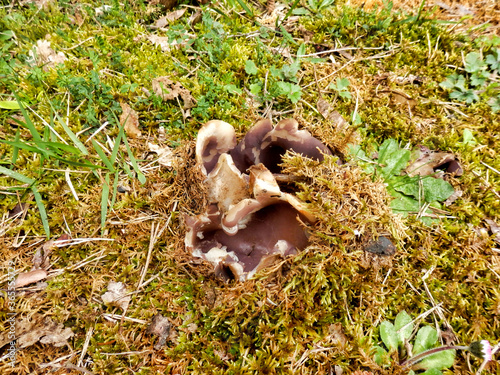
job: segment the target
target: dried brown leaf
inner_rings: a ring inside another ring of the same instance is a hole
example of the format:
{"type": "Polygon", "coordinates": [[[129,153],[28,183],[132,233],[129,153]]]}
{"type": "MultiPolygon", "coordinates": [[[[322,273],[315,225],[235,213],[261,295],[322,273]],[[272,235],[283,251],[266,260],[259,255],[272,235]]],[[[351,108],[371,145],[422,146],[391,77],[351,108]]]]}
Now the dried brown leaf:
{"type": "Polygon", "coordinates": [[[463,191],[459,190],[456,190],[444,203],[445,206],[449,206],[454,202],[460,197],[463,195],[463,191]]]}
{"type": "MultiPolygon", "coordinates": [[[[32,345],[38,342],[53,345],[57,347],[68,345],[68,339],[72,337],[74,334],[70,328],[65,328],[63,324],[54,322],[50,317],[45,317],[31,320],[28,318],[21,319],[16,321],[16,335],[17,347],[22,349],[32,345]]],[[[0,348],[9,343],[13,339],[7,334],[10,332],[3,332],[0,335],[0,348]]]]}
{"type": "Polygon", "coordinates": [[[149,334],[158,336],[159,338],[158,342],[154,346],[155,349],[158,350],[162,348],[165,344],[168,337],[170,336],[172,325],[168,319],[160,314],[157,314],[152,318],[152,322],[148,327],[146,332],[149,334]]]}
{"type": "Polygon", "coordinates": [[[162,28],[182,17],[187,10],[187,8],[183,8],[168,13],[164,16],[158,19],[155,24],[155,27],[160,28],[162,28]]]}
{"type": "Polygon", "coordinates": [[[490,226],[490,230],[495,236],[495,241],[499,243],[500,243],[500,226],[494,221],[490,219],[485,219],[486,223],[490,226]]]}
{"type": "Polygon", "coordinates": [[[169,39],[168,37],[162,37],[155,35],[148,35],[146,38],[154,45],[160,47],[163,52],[167,52],[170,51],[172,45],[170,44],[169,39]]]}
{"type": "Polygon", "coordinates": [[[420,146],[416,153],[416,157],[412,163],[405,169],[409,176],[428,176],[430,175],[441,178],[444,176],[444,170],[445,172],[459,176],[463,175],[463,170],[460,164],[456,159],[454,154],[442,152],[432,151],[426,147],[420,146]]]}
{"type": "Polygon", "coordinates": [[[171,148],[167,146],[161,147],[152,143],[148,143],[148,146],[149,150],[158,154],[158,163],[163,166],[169,168],[171,168],[175,163],[177,158],[175,156],[172,149],[171,148]]]}
{"type": "Polygon", "coordinates": [[[108,284],[108,291],[101,296],[102,299],[105,305],[111,305],[119,307],[125,311],[130,303],[131,297],[127,295],[127,291],[126,286],[122,282],[118,282],[110,281],[108,284]]]}
{"type": "Polygon", "coordinates": [[[347,122],[338,111],[334,110],[329,102],[322,98],[317,101],[317,108],[318,110],[324,118],[332,122],[337,130],[340,131],[344,130],[350,126],[347,122]]]}
{"type": "Polygon", "coordinates": [[[141,136],[141,132],[139,129],[139,124],[138,115],[136,111],[131,108],[128,104],[124,103],[120,103],[123,112],[120,117],[120,123],[124,128],[126,135],[131,138],[137,138],[141,136]]]}
{"type": "Polygon", "coordinates": [[[44,70],[47,70],[53,67],[57,64],[63,63],[67,59],[64,53],[60,52],[56,53],[51,47],[50,41],[44,40],[38,40],[33,48],[29,52],[29,54],[34,60],[38,66],[43,66],[44,70]]]}
{"type": "Polygon", "coordinates": [[[16,280],[15,284],[15,288],[20,288],[30,284],[35,283],[44,279],[48,276],[47,272],[44,270],[40,269],[37,269],[19,274],[16,280]]]}
{"type": "Polygon", "coordinates": [[[152,80],[152,87],[154,92],[161,97],[164,101],[169,100],[173,100],[180,96],[184,103],[183,108],[188,109],[192,108],[196,106],[196,101],[189,91],[190,90],[185,89],[180,82],[173,82],[170,78],[166,76],[161,76],[163,77],[158,77],[152,80]]]}

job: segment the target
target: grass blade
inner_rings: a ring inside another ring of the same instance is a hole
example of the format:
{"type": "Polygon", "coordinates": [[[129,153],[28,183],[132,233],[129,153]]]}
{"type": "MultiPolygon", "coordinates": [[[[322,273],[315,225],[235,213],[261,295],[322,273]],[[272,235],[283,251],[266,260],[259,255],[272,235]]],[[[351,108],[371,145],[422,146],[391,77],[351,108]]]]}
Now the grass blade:
{"type": "Polygon", "coordinates": [[[16,98],[20,108],[22,114],[24,118],[25,122],[19,121],[20,120],[15,120],[17,123],[28,128],[35,142],[43,141],[42,140],[42,138],[40,134],[36,129],[28,114],[23,106],[21,101],[18,96],[14,93],[14,95],[16,98]]]}
{"type": "Polygon", "coordinates": [[[108,169],[111,172],[115,172],[115,170],[111,162],[107,157],[102,149],[95,140],[92,139],[91,141],[94,147],[94,148],[100,157],[102,161],[108,169]]]}
{"type": "Polygon", "coordinates": [[[105,179],[105,183],[103,184],[101,200],[101,231],[104,232],[104,230],[107,214],[108,207],[109,189],[110,180],[109,173],[106,173],[105,179]]]}
{"type": "Polygon", "coordinates": [[[119,150],[119,146],[121,142],[121,140],[124,134],[124,127],[122,126],[119,127],[119,132],[115,140],[113,149],[111,155],[110,160],[112,164],[115,164],[116,158],[119,150]]]}
{"type": "Polygon", "coordinates": [[[74,144],[78,150],[80,150],[83,155],[88,155],[89,153],[85,146],[83,144],[77,137],[74,132],[70,129],[60,116],[54,109],[51,102],[49,100],[49,103],[51,107],[54,112],[57,119],[60,125],[61,125],[68,136],[74,144]]]}
{"type": "MultiPolygon", "coordinates": [[[[13,147],[12,163],[13,167],[14,165],[17,161],[18,156],[19,152],[19,148],[17,147],[13,147]]],[[[16,132],[15,139],[14,141],[17,142],[19,142],[20,136],[20,129],[18,128],[16,132]]]]}
{"type": "Polygon", "coordinates": [[[117,170],[114,175],[114,177],[112,189],[112,197],[110,205],[111,208],[113,208],[116,199],[118,182],[119,182],[119,173],[117,170]]]}
{"type": "Polygon", "coordinates": [[[236,0],[239,4],[245,11],[249,16],[253,18],[254,16],[253,12],[246,4],[243,0],[236,0]]]}
{"type": "Polygon", "coordinates": [[[50,238],[50,227],[49,225],[47,213],[45,208],[41,194],[37,190],[36,186],[32,186],[31,189],[34,195],[35,200],[39,211],[42,222],[43,228],[46,234],[46,238],[50,238]]]}
{"type": "Polygon", "coordinates": [[[42,222],[43,227],[46,234],[47,238],[50,238],[50,230],[47,213],[45,208],[41,194],[39,193],[37,189],[34,185],[36,181],[35,180],[16,172],[1,166],[0,167],[0,172],[23,183],[29,184],[34,196],[40,215],[42,222]]]}
{"type": "Polygon", "coordinates": [[[146,178],[142,172],[141,172],[137,163],[129,146],[129,145],[125,135],[123,139],[125,145],[130,159],[132,165],[134,169],[137,174],[137,177],[141,184],[143,184],[146,182],[146,178]]]}
{"type": "Polygon", "coordinates": [[[0,173],[4,174],[21,182],[31,185],[35,183],[35,180],[21,174],[17,172],[11,170],[4,167],[0,166],[0,173]]]}

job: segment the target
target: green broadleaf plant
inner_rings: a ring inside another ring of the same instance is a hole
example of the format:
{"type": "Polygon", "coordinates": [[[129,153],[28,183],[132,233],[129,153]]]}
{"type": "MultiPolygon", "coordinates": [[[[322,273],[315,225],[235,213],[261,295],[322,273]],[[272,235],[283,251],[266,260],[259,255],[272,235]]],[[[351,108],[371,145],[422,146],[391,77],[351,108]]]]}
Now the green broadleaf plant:
{"type": "MultiPolygon", "coordinates": [[[[432,326],[421,326],[412,344],[410,341],[414,326],[411,318],[405,311],[401,311],[397,316],[393,324],[388,321],[383,321],[379,327],[380,338],[387,349],[392,353],[396,353],[400,359],[404,364],[409,363],[413,370],[427,370],[426,374],[440,374],[441,369],[448,368],[453,365],[455,357],[455,350],[452,349],[439,351],[435,348],[436,352],[420,358],[416,356],[421,355],[427,350],[432,350],[436,346],[438,339],[437,331],[432,326]],[[414,356],[408,359],[403,362],[406,352],[407,346],[412,347],[414,356]],[[413,362],[413,358],[418,359],[413,362]]],[[[375,351],[374,360],[381,366],[389,364],[386,362],[392,360],[387,356],[387,352],[382,346],[376,346],[375,351]]]]}

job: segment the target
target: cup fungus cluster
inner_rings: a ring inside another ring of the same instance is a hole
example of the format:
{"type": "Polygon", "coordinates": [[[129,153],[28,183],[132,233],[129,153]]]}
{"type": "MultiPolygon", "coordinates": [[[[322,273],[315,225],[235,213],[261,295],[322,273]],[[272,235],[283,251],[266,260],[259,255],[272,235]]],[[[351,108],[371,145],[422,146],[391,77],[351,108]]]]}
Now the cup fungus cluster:
{"type": "Polygon", "coordinates": [[[246,280],[278,258],[294,255],[308,245],[308,236],[303,224],[315,222],[315,217],[300,200],[290,193],[282,192],[273,174],[280,172],[280,165],[283,154],[289,150],[317,160],[323,160],[323,155],[331,155],[329,149],[305,130],[298,130],[298,123],[292,119],[281,120],[274,128],[269,120],[260,120],[249,130],[241,141],[237,143],[234,127],[225,122],[216,120],[207,122],[199,131],[196,144],[196,160],[206,178],[209,204],[206,212],[194,217],[186,217],[187,234],[185,240],[186,247],[195,256],[209,261],[214,265],[216,275],[224,279],[246,280]]]}

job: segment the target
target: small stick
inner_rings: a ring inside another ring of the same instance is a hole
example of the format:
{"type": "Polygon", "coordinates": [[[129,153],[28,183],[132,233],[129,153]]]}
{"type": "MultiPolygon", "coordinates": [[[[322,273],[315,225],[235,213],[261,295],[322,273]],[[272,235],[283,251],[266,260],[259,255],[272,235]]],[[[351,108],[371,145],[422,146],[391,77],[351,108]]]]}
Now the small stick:
{"type": "Polygon", "coordinates": [[[482,164],[491,170],[500,175],[500,171],[481,161],[480,163],[482,164]]]}
{"type": "Polygon", "coordinates": [[[89,345],[89,343],[93,333],[93,326],[92,328],[91,326],[87,332],[85,340],[80,357],[77,363],[77,366],[81,367],[89,345]]]}
{"type": "Polygon", "coordinates": [[[77,202],[78,200],[79,202],[79,198],[75,190],[70,178],[70,174],[69,167],[65,172],[65,178],[68,185],[72,194],[77,202]]]}

